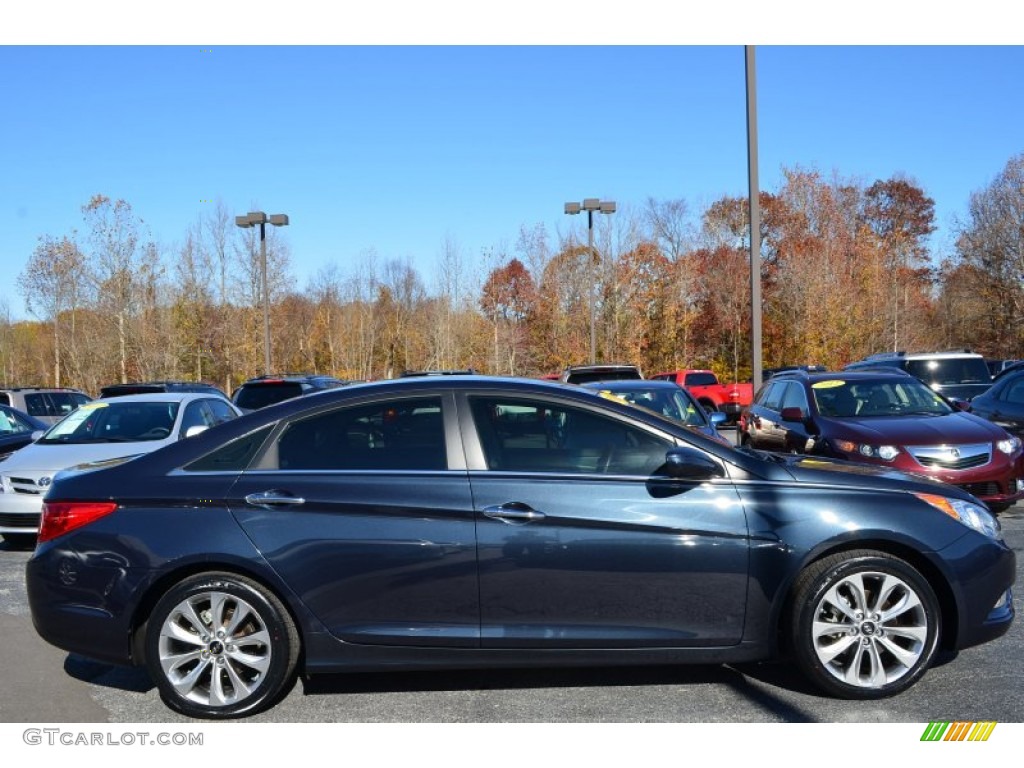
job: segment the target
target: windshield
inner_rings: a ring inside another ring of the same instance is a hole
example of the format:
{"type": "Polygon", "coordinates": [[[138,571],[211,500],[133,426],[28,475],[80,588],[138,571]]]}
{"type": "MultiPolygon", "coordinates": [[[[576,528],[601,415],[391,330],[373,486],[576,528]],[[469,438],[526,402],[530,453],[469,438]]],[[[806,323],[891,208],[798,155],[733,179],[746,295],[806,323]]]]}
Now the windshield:
{"type": "Polygon", "coordinates": [[[110,442],[140,442],[166,439],[172,432],[179,407],[179,402],[128,402],[104,401],[87,403],[50,429],[39,442],[44,444],[110,442]]]}
{"type": "Polygon", "coordinates": [[[952,408],[939,396],[922,383],[910,377],[865,379],[850,380],[832,379],[812,383],[811,388],[818,411],[822,416],[844,418],[877,417],[899,415],[943,415],[953,412],[952,408]]]}
{"type": "Polygon", "coordinates": [[[705,427],[708,423],[703,411],[681,388],[669,389],[637,389],[625,390],[616,388],[601,391],[634,405],[642,407],[689,426],[705,427]]]}

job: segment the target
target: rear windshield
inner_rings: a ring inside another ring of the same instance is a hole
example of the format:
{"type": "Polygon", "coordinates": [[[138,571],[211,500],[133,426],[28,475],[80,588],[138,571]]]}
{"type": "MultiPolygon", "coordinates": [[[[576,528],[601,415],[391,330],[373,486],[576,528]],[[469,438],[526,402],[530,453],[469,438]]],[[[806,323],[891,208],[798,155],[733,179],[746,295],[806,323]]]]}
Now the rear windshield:
{"type": "Polygon", "coordinates": [[[573,371],[568,374],[566,381],[569,383],[580,384],[597,381],[626,380],[636,380],[642,378],[636,369],[626,368],[620,369],[599,369],[579,371],[573,371]]]}
{"type": "Polygon", "coordinates": [[[981,383],[988,383],[992,380],[987,366],[981,357],[965,357],[963,358],[942,358],[927,360],[906,360],[906,369],[910,374],[930,384],[947,385],[981,383]]]}
{"type": "Polygon", "coordinates": [[[297,382],[274,382],[276,383],[248,384],[242,386],[235,395],[234,402],[240,409],[255,410],[289,399],[300,396],[304,393],[302,385],[297,382]]]}
{"type": "Polygon", "coordinates": [[[715,374],[710,372],[703,372],[701,373],[690,373],[685,376],[685,386],[701,386],[714,385],[718,384],[715,374]]]}

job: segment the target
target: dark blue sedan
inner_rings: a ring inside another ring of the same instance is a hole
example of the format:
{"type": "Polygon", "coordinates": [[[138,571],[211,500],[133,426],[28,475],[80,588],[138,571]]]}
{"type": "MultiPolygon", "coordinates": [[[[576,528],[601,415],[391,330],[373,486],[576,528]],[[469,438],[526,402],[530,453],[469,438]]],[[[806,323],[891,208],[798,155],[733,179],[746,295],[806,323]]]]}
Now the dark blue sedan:
{"type": "Polygon", "coordinates": [[[5,405],[0,405],[0,461],[4,460],[13,452],[31,443],[38,432],[48,430],[49,425],[30,415],[5,405]]]}
{"type": "Polygon", "coordinates": [[[68,651],[111,663],[145,665],[169,707],[192,717],[235,718],[272,706],[299,673],[550,665],[728,663],[790,656],[811,681],[830,695],[867,700],[899,693],[921,679],[940,649],[961,649],[1003,635],[1013,620],[1014,554],[1002,540],[998,521],[965,491],[874,467],[733,448],[663,416],[574,386],[529,380],[453,376],[413,378],[347,387],[270,406],[145,456],[111,467],[58,475],[46,497],[38,546],[27,567],[27,587],[35,628],[48,642],[68,651]]]}

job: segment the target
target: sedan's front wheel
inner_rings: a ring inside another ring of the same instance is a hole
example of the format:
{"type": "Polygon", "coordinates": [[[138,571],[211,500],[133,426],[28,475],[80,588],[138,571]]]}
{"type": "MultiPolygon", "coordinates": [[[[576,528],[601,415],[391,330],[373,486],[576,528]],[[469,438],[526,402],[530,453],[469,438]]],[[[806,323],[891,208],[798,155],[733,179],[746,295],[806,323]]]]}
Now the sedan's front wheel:
{"type": "Polygon", "coordinates": [[[875,699],[899,693],[914,684],[925,672],[934,658],[939,636],[940,612],[936,596],[924,577],[907,562],[883,552],[860,550],[833,555],[811,565],[797,580],[790,616],[790,638],[798,665],[817,686],[834,695],[851,699],[875,699]]]}
{"type": "Polygon", "coordinates": [[[172,708],[190,717],[226,718],[252,714],[273,704],[294,679],[299,650],[299,639],[292,617],[275,595],[258,583],[237,575],[225,573],[206,573],[189,577],[175,585],[159,600],[148,621],[146,632],[146,665],[165,702],[172,708]]]}

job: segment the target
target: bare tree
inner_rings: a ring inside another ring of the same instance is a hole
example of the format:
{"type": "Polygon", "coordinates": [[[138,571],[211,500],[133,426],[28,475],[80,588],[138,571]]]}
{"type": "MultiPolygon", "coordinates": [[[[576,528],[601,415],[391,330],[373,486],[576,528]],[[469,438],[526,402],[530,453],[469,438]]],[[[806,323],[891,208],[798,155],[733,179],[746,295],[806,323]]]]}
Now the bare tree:
{"type": "Polygon", "coordinates": [[[54,386],[62,386],[62,315],[76,311],[82,287],[79,277],[83,270],[85,259],[75,242],[67,237],[56,239],[44,235],[39,242],[17,282],[28,311],[44,322],[51,324],[53,339],[53,376],[54,386]]]}

